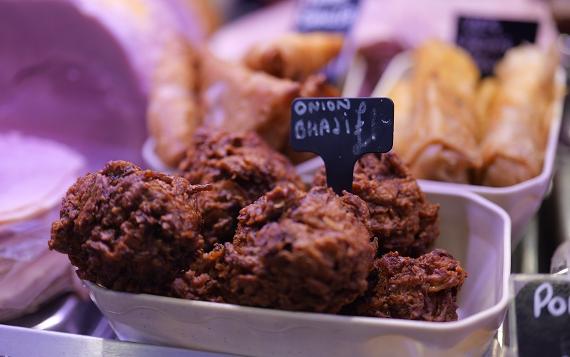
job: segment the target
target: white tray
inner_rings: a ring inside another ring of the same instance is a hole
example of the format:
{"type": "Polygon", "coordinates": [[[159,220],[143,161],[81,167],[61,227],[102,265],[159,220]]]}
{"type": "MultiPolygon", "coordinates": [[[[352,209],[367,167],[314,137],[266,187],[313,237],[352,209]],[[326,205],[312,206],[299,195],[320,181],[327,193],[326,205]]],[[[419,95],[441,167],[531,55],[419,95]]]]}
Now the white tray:
{"type": "MultiPolygon", "coordinates": [[[[419,180],[423,185],[438,188],[451,188],[458,190],[474,192],[488,199],[502,207],[509,215],[512,221],[512,244],[513,250],[521,239],[530,220],[536,213],[549,187],[553,173],[553,169],[562,119],[563,109],[563,96],[555,104],[542,172],[538,176],[515,185],[504,187],[494,187],[475,185],[448,183],[429,180],[419,180]]],[[[393,87],[412,67],[413,63],[409,52],[405,52],[396,56],[390,63],[373,92],[373,96],[386,96],[393,87]]],[[[323,164],[319,157],[303,163],[296,168],[299,174],[304,177],[312,176],[323,164]]],[[[564,70],[560,68],[556,74],[556,82],[560,85],[565,85],[566,77],[564,70]]],[[[359,84],[346,80],[351,83],[349,90],[343,92],[349,96],[354,94],[354,88],[359,88],[359,84]]],[[[357,74],[363,70],[351,69],[349,73],[353,72],[357,74]]],[[[357,75],[357,82],[363,80],[362,76],[357,75]]],[[[353,67],[359,67],[363,65],[356,63],[353,67]]]]}
{"type": "Polygon", "coordinates": [[[508,280],[510,272],[510,223],[508,215],[499,207],[476,195],[451,189],[427,188],[426,193],[431,201],[440,203],[441,236],[436,245],[448,250],[459,259],[469,275],[459,295],[459,321],[442,323],[379,318],[353,317],[311,313],[293,312],[187,300],[141,294],[114,292],[87,282],[93,300],[108,319],[118,336],[123,340],[255,356],[438,356],[483,355],[504,318],[508,299],[508,280]]]}

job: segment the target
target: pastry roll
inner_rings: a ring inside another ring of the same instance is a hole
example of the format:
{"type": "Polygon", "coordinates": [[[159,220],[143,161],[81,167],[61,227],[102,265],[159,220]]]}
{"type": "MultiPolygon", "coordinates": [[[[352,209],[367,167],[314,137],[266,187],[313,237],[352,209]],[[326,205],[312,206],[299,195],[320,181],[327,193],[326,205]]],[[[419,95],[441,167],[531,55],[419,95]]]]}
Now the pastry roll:
{"type": "Polygon", "coordinates": [[[475,100],[475,112],[477,119],[477,138],[478,142],[481,142],[486,134],[490,119],[487,114],[498,93],[499,81],[493,77],[488,77],[481,81],[476,91],[475,100]]]}
{"type": "Polygon", "coordinates": [[[414,176],[419,178],[461,183],[468,183],[479,165],[479,160],[476,135],[475,117],[472,108],[472,100],[445,89],[436,82],[426,82],[424,92],[418,93],[411,133],[408,137],[407,147],[402,154],[403,158],[409,165],[414,176]]]}
{"type": "Polygon", "coordinates": [[[550,109],[557,93],[554,78],[557,60],[555,56],[542,52],[538,47],[526,45],[510,50],[496,68],[497,78],[499,82],[496,95],[487,112],[488,127],[482,144],[482,166],[479,176],[480,183],[489,186],[510,186],[537,176],[541,172],[550,123],[550,109]]]}
{"type": "Polygon", "coordinates": [[[478,151],[476,137],[476,118],[474,114],[474,100],[476,85],[479,78],[479,73],[475,64],[467,54],[462,50],[438,41],[430,41],[413,53],[415,65],[408,84],[404,83],[396,87],[395,149],[410,168],[414,176],[418,178],[464,183],[468,183],[479,165],[478,151]]]}
{"type": "Polygon", "coordinates": [[[190,143],[191,138],[195,130],[200,123],[200,113],[197,93],[199,56],[190,46],[183,46],[172,42],[168,55],[160,58],[153,78],[154,85],[149,92],[149,101],[147,111],[147,120],[149,132],[156,142],[155,147],[156,154],[168,165],[174,168],[181,161],[190,143]],[[172,57],[174,52],[177,56],[172,57]]]}
{"type": "Polygon", "coordinates": [[[388,92],[388,97],[391,98],[394,103],[394,118],[395,122],[394,129],[394,146],[398,152],[402,152],[406,149],[413,131],[413,115],[414,101],[412,95],[412,86],[410,78],[404,78],[396,83],[394,87],[388,92]]]}
{"type": "Polygon", "coordinates": [[[325,33],[312,33],[308,34],[288,34],[272,42],[257,45],[252,47],[242,60],[250,69],[264,72],[279,78],[285,78],[295,80],[304,80],[310,75],[321,69],[337,56],[342,49],[343,39],[340,35],[325,33]]]}
{"type": "Polygon", "coordinates": [[[255,131],[261,136],[275,149],[279,150],[284,149],[288,139],[290,120],[290,105],[293,99],[299,96],[301,84],[285,79],[280,79],[261,72],[255,72],[239,64],[226,62],[204,52],[201,70],[200,97],[203,113],[203,123],[205,127],[224,128],[227,132],[244,131],[255,131]]]}
{"type": "Polygon", "coordinates": [[[451,91],[464,96],[469,96],[473,95],[480,77],[480,73],[475,62],[466,51],[456,46],[437,40],[428,41],[416,50],[413,55],[414,67],[414,72],[413,76],[417,91],[424,89],[420,86],[426,81],[435,81],[451,91]]]}

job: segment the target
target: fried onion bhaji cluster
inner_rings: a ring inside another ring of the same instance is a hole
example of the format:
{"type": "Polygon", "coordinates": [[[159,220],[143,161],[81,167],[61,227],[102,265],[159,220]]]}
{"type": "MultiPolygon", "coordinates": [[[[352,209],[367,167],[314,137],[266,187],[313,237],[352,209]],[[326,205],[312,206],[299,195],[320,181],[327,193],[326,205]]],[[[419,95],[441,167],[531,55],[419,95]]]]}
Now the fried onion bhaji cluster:
{"type": "MultiPolygon", "coordinates": [[[[292,185],[280,185],[240,212],[238,229],[232,244],[228,243],[208,256],[209,273],[200,275],[193,272],[176,281],[175,290],[184,297],[200,296],[200,292],[221,292],[227,302],[244,305],[292,310],[336,313],[344,306],[352,302],[368,288],[367,277],[372,266],[376,247],[370,240],[370,234],[358,215],[367,215],[366,204],[357,197],[346,193],[340,198],[330,188],[313,188],[307,193],[292,185]]],[[[219,301],[214,293],[209,300],[219,301]]]]}
{"type": "Polygon", "coordinates": [[[467,275],[456,259],[444,250],[437,249],[418,258],[401,257],[396,251],[389,253],[375,260],[374,267],[369,279],[369,289],[365,295],[342,311],[347,314],[376,317],[384,317],[441,322],[457,320],[457,294],[467,275]]]}
{"type": "MultiPolygon", "coordinates": [[[[400,159],[393,152],[384,154],[367,154],[360,159],[355,166],[353,184],[353,193],[358,196],[366,202],[370,211],[370,218],[368,222],[368,227],[373,235],[379,242],[379,255],[393,251],[397,251],[400,255],[416,257],[427,252],[429,248],[439,235],[439,230],[437,222],[439,206],[428,202],[416,181],[400,159]]],[[[326,177],[323,169],[315,176],[315,185],[320,186],[326,185],[326,177]]]]}
{"type": "Polygon", "coordinates": [[[240,209],[250,204],[281,182],[290,182],[302,189],[304,185],[291,164],[284,156],[271,149],[259,136],[252,132],[244,132],[228,133],[221,130],[202,128],[194,135],[193,143],[180,167],[185,178],[189,180],[191,184],[209,184],[211,189],[197,194],[197,202],[203,218],[203,234],[206,240],[206,249],[212,248],[215,243],[222,243],[231,241],[234,235],[237,224],[237,219],[240,209]]]}
{"type": "Polygon", "coordinates": [[[277,309],[431,321],[451,321],[457,319],[457,295],[467,275],[456,259],[443,250],[426,251],[439,234],[437,224],[438,206],[427,202],[415,180],[394,154],[371,154],[363,156],[354,169],[353,194],[345,192],[339,196],[326,186],[324,172],[317,173],[314,186],[308,192],[288,160],[273,150],[255,133],[230,133],[204,128],[197,131],[191,148],[181,166],[183,176],[173,176],[145,170],[125,161],[110,162],[101,171],[84,175],[69,189],[64,199],[59,218],[52,226],[50,248],[68,255],[79,277],[113,290],[171,296],[189,299],[277,309]]]}
{"type": "Polygon", "coordinates": [[[49,248],[68,255],[79,277],[114,290],[130,292],[169,295],[170,286],[176,275],[185,270],[203,247],[203,239],[199,232],[201,219],[194,200],[195,193],[206,188],[202,186],[191,186],[186,179],[141,169],[133,164],[121,161],[107,163],[103,170],[81,177],[68,191],[63,201],[59,219],[53,223],[49,248]]]}

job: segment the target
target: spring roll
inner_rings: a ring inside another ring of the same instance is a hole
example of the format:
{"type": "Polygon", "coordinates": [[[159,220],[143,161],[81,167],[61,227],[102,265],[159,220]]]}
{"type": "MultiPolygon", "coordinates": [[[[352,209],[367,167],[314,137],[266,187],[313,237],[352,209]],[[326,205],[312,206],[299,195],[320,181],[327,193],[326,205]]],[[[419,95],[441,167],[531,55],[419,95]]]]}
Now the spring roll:
{"type": "Polygon", "coordinates": [[[475,132],[474,118],[471,101],[439,87],[437,83],[433,82],[427,84],[422,94],[417,97],[415,119],[412,137],[408,139],[406,154],[404,158],[409,164],[414,175],[419,178],[461,183],[468,183],[479,165],[479,160],[475,132]]]}
{"type": "Polygon", "coordinates": [[[487,112],[488,127],[481,145],[482,166],[479,176],[480,184],[488,186],[510,186],[537,176],[541,171],[550,124],[551,110],[557,91],[554,79],[557,62],[556,56],[543,52],[537,46],[525,45],[509,50],[502,61],[497,65],[495,70],[498,82],[497,93],[487,112]]]}
{"type": "Polygon", "coordinates": [[[428,41],[416,50],[413,55],[414,65],[414,80],[417,84],[421,84],[426,81],[436,80],[441,86],[447,87],[449,91],[458,93],[463,96],[472,96],[476,88],[480,78],[480,73],[476,64],[468,53],[464,50],[456,46],[437,40],[428,41]]]}
{"type": "Polygon", "coordinates": [[[475,112],[477,120],[477,141],[481,143],[485,136],[490,123],[490,118],[487,114],[497,95],[498,94],[499,82],[495,77],[489,77],[482,80],[477,89],[475,97],[475,112]]]}
{"type": "Polygon", "coordinates": [[[200,122],[200,112],[197,97],[198,72],[199,57],[195,50],[187,46],[183,46],[173,41],[169,46],[169,50],[158,60],[158,64],[152,79],[153,85],[149,92],[149,102],[147,110],[147,122],[149,131],[156,143],[155,151],[163,162],[172,167],[176,167],[183,157],[188,147],[192,134],[200,122]]]}
{"type": "Polygon", "coordinates": [[[223,128],[228,131],[255,131],[267,141],[274,149],[281,150],[285,149],[288,141],[290,118],[290,106],[293,99],[299,96],[301,88],[300,84],[290,80],[276,78],[265,73],[251,70],[240,64],[223,61],[204,51],[201,71],[200,92],[200,101],[203,112],[203,125],[218,128],[223,128]]]}
{"type": "Polygon", "coordinates": [[[396,132],[395,149],[401,156],[417,178],[464,183],[468,183],[479,166],[479,156],[476,138],[476,118],[474,114],[474,99],[476,86],[479,76],[478,69],[467,53],[460,49],[437,41],[430,41],[416,51],[414,55],[414,68],[410,79],[411,87],[412,109],[408,118],[396,118],[395,124],[396,132]]]}
{"type": "Polygon", "coordinates": [[[272,42],[259,44],[251,48],[245,56],[243,60],[246,66],[253,70],[262,71],[276,77],[302,81],[312,74],[320,70],[339,54],[342,48],[343,42],[342,36],[328,33],[311,33],[309,34],[288,34],[272,42]]]}

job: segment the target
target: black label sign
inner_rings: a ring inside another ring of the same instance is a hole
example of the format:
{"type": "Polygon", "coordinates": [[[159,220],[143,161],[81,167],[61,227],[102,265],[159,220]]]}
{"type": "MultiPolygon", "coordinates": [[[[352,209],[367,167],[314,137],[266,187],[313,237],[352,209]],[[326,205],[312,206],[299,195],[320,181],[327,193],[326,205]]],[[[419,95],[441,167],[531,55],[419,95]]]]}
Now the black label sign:
{"type": "Polygon", "coordinates": [[[303,32],[311,32],[318,31],[347,33],[351,28],[357,15],[359,0],[299,0],[299,6],[296,26],[298,31],[303,32]]]}
{"type": "Polygon", "coordinates": [[[481,71],[484,76],[492,74],[495,63],[503,57],[507,50],[526,42],[533,43],[536,39],[538,28],[538,23],[534,21],[514,21],[475,17],[468,17],[460,16],[458,20],[457,27],[456,43],[461,47],[468,51],[474,58],[481,71]]]}
{"type": "Polygon", "coordinates": [[[394,103],[388,98],[299,98],[292,102],[292,119],[290,137],[292,147],[298,151],[306,151],[316,153],[324,159],[327,175],[327,184],[340,194],[344,190],[351,192],[354,163],[364,154],[373,152],[380,153],[391,151],[393,143],[394,103]]]}
{"type": "Polygon", "coordinates": [[[522,357],[529,356],[540,356],[544,357],[553,356],[559,357],[564,356],[570,356],[570,280],[542,278],[544,279],[529,282],[520,289],[515,299],[515,318],[518,355],[522,357]]]}

